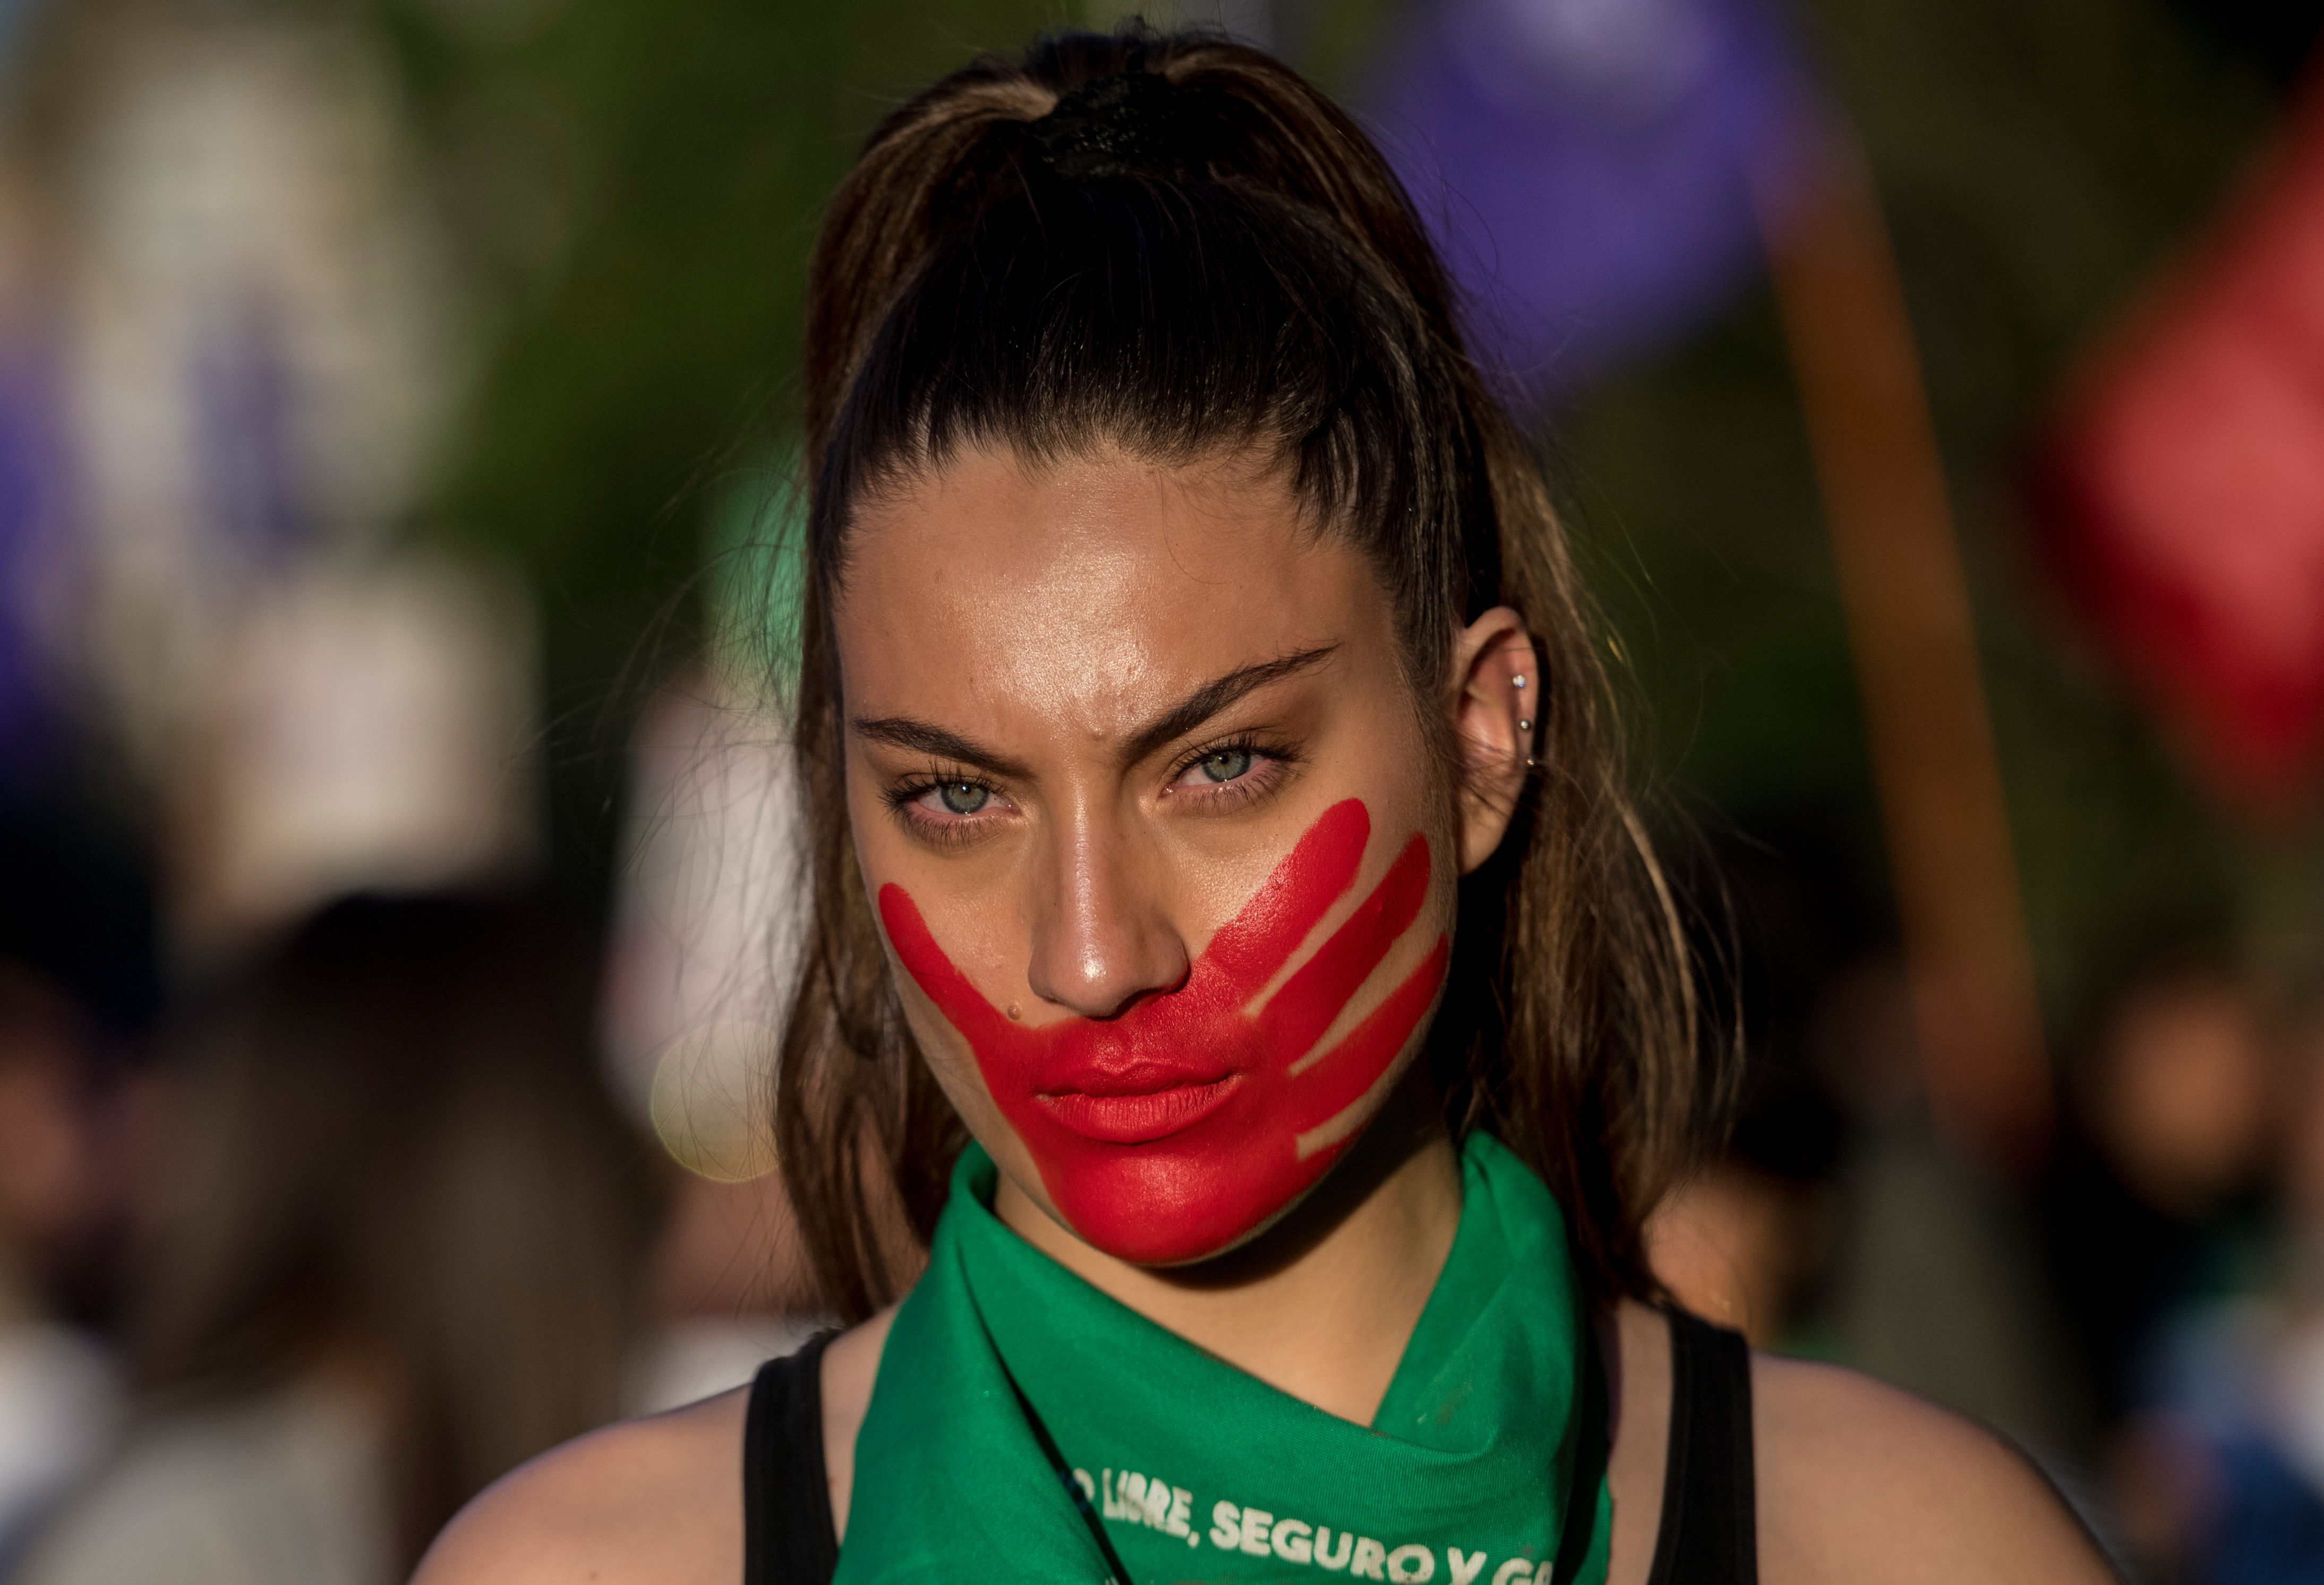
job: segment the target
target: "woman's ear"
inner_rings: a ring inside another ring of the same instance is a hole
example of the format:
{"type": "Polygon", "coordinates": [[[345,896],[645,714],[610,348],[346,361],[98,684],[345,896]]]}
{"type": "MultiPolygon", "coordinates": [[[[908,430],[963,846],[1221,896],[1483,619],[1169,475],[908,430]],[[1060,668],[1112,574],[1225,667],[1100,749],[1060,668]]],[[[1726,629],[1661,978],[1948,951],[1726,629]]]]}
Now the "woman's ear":
{"type": "Polygon", "coordinates": [[[1507,831],[1528,776],[1536,737],[1536,710],[1542,687],[1535,649],[1517,612],[1498,605],[1481,614],[1454,639],[1451,674],[1455,686],[1451,705],[1461,769],[1458,816],[1459,870],[1463,875],[1473,871],[1495,852],[1507,831]]]}

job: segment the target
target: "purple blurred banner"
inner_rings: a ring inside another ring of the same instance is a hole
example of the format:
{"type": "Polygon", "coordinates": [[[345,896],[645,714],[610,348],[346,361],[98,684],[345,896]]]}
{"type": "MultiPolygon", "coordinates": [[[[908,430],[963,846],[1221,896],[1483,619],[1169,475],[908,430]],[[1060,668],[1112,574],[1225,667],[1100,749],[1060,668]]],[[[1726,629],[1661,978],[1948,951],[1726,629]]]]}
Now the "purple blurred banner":
{"type": "Polygon", "coordinates": [[[48,360],[19,347],[0,355],[0,793],[39,769],[55,746],[60,710],[56,620],[74,569],[67,508],[67,482],[59,389],[48,360]]]}
{"type": "Polygon", "coordinates": [[[1388,151],[1471,304],[1470,330],[1479,358],[1520,409],[1550,407],[1601,373],[1653,349],[1718,310],[1757,269],[1762,251],[1752,185],[1779,207],[1805,179],[1813,145],[1815,95],[1773,0],[1436,0],[1406,19],[1366,96],[1368,121],[1388,151]]]}

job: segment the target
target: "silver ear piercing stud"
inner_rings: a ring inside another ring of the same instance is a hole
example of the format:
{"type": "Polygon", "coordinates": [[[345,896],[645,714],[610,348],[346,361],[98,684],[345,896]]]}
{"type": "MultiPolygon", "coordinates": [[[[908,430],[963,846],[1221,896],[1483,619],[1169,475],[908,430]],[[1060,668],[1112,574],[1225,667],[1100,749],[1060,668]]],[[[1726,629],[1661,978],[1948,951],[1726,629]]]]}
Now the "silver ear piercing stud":
{"type": "Polygon", "coordinates": [[[1526,687],[1527,679],[1524,674],[1517,674],[1513,677],[1512,683],[1514,687],[1520,690],[1526,687]]]}
{"type": "Polygon", "coordinates": [[[1530,719],[1521,718],[1518,723],[1518,727],[1521,732],[1530,731],[1533,723],[1530,719]]]}

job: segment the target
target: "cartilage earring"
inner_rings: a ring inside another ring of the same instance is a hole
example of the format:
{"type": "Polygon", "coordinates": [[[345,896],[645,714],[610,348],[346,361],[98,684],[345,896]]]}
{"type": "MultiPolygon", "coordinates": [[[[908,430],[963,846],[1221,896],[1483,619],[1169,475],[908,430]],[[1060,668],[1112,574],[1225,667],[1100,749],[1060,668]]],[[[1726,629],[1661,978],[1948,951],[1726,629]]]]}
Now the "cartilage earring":
{"type": "Polygon", "coordinates": [[[1530,732],[1533,723],[1530,720],[1521,718],[1518,723],[1518,727],[1521,732],[1530,732]]]}
{"type": "Polygon", "coordinates": [[[1517,674],[1513,677],[1512,684],[1515,688],[1521,690],[1526,687],[1527,679],[1524,674],[1517,674]]]}

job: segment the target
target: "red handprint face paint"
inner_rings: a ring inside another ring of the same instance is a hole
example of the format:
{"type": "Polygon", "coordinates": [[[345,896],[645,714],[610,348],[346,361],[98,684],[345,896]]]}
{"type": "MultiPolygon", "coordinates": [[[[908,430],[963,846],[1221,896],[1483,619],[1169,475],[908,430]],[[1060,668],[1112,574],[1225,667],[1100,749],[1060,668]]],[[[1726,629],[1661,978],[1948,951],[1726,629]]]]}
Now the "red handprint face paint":
{"type": "Polygon", "coordinates": [[[1034,1028],[1008,1019],[952,963],[900,885],[882,885],[877,901],[890,940],[906,970],[969,1045],[995,1102],[1028,1147],[1059,1215],[1092,1246],[1139,1265],[1181,1264],[1229,1248],[1311,1186],[1360,1132],[1355,1120],[1432,1009],[1445,972],[1450,944],[1441,934],[1422,962],[1351,1030],[1326,1048],[1319,1042],[1421,913],[1432,873],[1427,841],[1416,834],[1361,903],[1271,995],[1266,991],[1355,880],[1370,834],[1370,814],[1351,798],[1327,809],[1234,917],[1218,930],[1176,991],[1145,999],[1114,1019],[1072,1018],[1034,1028]]]}

